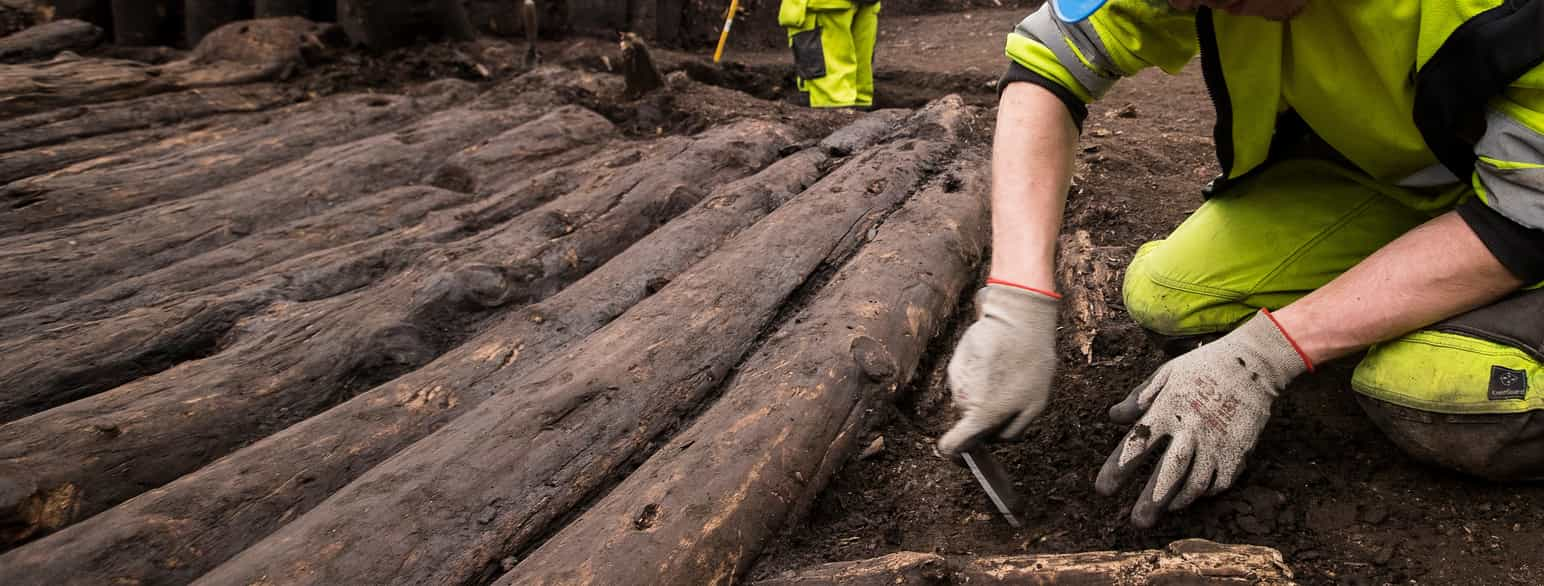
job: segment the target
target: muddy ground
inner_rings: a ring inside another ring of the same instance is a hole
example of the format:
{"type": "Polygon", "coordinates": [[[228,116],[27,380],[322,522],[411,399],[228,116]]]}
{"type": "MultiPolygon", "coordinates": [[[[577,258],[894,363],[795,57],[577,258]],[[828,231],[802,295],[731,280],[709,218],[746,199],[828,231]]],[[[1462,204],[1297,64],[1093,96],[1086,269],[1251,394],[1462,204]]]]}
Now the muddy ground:
{"type": "MultiPolygon", "coordinates": [[[[1544,560],[1544,535],[1533,530],[1544,516],[1544,488],[1478,482],[1413,463],[1396,450],[1360,413],[1346,387],[1353,360],[1332,365],[1292,386],[1279,405],[1248,470],[1235,489],[1141,532],[1125,522],[1135,488],[1113,499],[1092,491],[1093,476],[1124,429],[1107,422],[1103,412],[1164,360],[1139,329],[1120,316],[1118,278],[1100,290],[1117,315],[1099,326],[1090,358],[1064,344],[1054,403],[1023,442],[997,448],[1026,498],[1028,525],[1015,531],[993,516],[986,497],[965,472],[934,457],[931,445],[953,419],[942,373],[954,341],[974,313],[968,298],[957,308],[952,325],[933,341],[913,382],[904,387],[897,404],[882,407],[858,445],[883,437],[883,450],[845,466],[816,501],[810,517],[794,523],[761,556],[748,577],[763,577],[821,562],[867,558],[902,550],[964,554],[1000,554],[1150,548],[1187,536],[1277,547],[1305,583],[1534,583],[1544,560]]],[[[1212,115],[1196,69],[1174,78],[1150,72],[1125,82],[1090,111],[1068,216],[1068,229],[1086,229],[1117,272],[1141,243],[1161,237],[1200,203],[1199,189],[1216,170],[1209,139],[1212,115]]],[[[599,112],[628,139],[685,136],[747,118],[781,121],[809,138],[857,118],[854,112],[806,112],[786,105],[791,80],[785,52],[749,40],[731,45],[722,68],[705,64],[703,51],[656,51],[664,69],[743,93],[697,90],[624,103],[599,93],[572,92],[560,101],[599,112]]],[[[884,107],[918,107],[947,93],[960,93],[968,104],[991,105],[994,81],[1003,66],[1002,35],[1022,14],[1022,8],[972,8],[964,11],[881,17],[877,102],[884,107]]],[[[522,74],[518,45],[491,40],[472,44],[441,43],[377,55],[334,49],[284,83],[312,100],[351,91],[412,94],[451,86],[424,86],[433,79],[458,78],[483,91],[522,74]]],[[[613,71],[611,40],[545,40],[541,47],[546,62],[594,72],[613,71]]],[[[474,319],[477,328],[492,323],[492,315],[474,319]]]]}

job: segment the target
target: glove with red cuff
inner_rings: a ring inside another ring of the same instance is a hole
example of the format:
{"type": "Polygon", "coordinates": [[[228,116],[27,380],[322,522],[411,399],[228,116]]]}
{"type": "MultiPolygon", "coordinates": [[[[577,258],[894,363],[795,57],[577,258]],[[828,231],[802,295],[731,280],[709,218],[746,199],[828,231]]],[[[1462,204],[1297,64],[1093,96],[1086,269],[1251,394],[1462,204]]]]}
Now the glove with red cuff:
{"type": "Polygon", "coordinates": [[[1134,526],[1151,527],[1164,510],[1183,509],[1204,494],[1216,494],[1230,487],[1244,468],[1244,462],[1269,417],[1273,401],[1291,381],[1314,366],[1267,311],[1263,310],[1227,336],[1167,362],[1123,401],[1110,409],[1110,417],[1118,423],[1136,423],[1105,463],[1096,480],[1096,491],[1108,496],[1114,494],[1146,459],[1147,454],[1168,437],[1168,443],[1130,515],[1134,526]]]}
{"type": "Polygon", "coordinates": [[[938,442],[938,453],[951,458],[981,442],[1018,437],[1047,405],[1056,364],[1055,339],[1058,299],[1055,294],[991,278],[977,294],[978,320],[965,331],[946,369],[954,405],[962,412],[962,417],[938,442]]]}

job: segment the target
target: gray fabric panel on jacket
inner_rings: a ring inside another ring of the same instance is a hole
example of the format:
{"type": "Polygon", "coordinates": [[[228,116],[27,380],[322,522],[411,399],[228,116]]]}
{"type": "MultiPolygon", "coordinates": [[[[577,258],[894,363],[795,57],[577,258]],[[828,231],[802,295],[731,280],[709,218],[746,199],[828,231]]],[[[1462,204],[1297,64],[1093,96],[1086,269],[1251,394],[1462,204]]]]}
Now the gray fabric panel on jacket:
{"type": "Polygon", "coordinates": [[[1054,17],[1050,8],[1046,6],[1020,21],[1014,32],[1033,39],[1049,48],[1059,61],[1088,92],[1095,99],[1101,97],[1118,79],[1118,69],[1114,67],[1105,47],[1092,25],[1086,21],[1075,24],[1065,23],[1054,17]],[[1094,66],[1091,67],[1078,57],[1079,52],[1094,66]]]}
{"type": "MultiPolygon", "coordinates": [[[[1507,218],[1529,228],[1544,230],[1544,168],[1500,168],[1481,159],[1476,166],[1476,171],[1488,195],[1486,203],[1507,218]]],[[[1544,166],[1544,135],[1526,126],[1503,113],[1493,110],[1487,114],[1487,131],[1475,148],[1477,155],[1500,161],[1544,166]]]]}

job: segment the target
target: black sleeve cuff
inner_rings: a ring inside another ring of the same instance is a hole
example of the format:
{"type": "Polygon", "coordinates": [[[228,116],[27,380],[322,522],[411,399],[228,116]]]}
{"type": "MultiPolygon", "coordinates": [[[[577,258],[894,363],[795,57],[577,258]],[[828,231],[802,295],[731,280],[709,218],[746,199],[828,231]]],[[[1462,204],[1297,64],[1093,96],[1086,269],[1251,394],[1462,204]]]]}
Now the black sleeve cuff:
{"type": "Polygon", "coordinates": [[[1516,223],[1490,207],[1476,197],[1466,201],[1457,208],[1458,213],[1500,263],[1516,276],[1528,284],[1544,281],[1544,230],[1535,230],[1516,223]]]}
{"type": "Polygon", "coordinates": [[[1017,82],[1026,82],[1045,88],[1058,98],[1066,106],[1080,134],[1088,113],[1086,105],[1073,93],[1056,82],[1025,67],[1016,62],[1010,60],[1009,68],[999,81],[997,88],[999,99],[1004,90],[1009,84],[1017,82]]]}

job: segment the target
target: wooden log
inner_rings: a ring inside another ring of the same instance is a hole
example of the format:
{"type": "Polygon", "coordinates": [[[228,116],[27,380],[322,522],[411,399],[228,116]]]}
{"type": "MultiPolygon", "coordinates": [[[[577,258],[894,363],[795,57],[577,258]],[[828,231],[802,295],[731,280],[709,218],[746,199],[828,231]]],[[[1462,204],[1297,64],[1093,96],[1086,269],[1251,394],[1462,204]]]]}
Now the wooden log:
{"type": "MultiPolygon", "coordinates": [[[[369,468],[490,397],[490,381],[516,378],[560,349],[594,332],[667,283],[741,230],[748,227],[814,182],[837,150],[823,144],[783,159],[757,174],[714,190],[705,200],[555,296],[503,316],[486,331],[419,370],[381,386],[156,490],[0,558],[0,583],[84,584],[106,582],[181,583],[190,581],[241,551],[292,517],[306,511],[369,468]]],[[[864,149],[889,131],[888,125],[868,123],[844,133],[845,148],[864,149]]]]}
{"type": "Polygon", "coordinates": [[[111,0],[111,8],[115,43],[119,45],[140,46],[167,44],[170,39],[165,33],[167,19],[171,16],[171,0],[111,0]]]}
{"type": "MultiPolygon", "coordinates": [[[[238,112],[197,119],[179,124],[139,129],[69,141],[64,143],[9,152],[0,157],[0,194],[11,194],[5,183],[46,175],[82,162],[76,169],[88,169],[103,161],[114,161],[129,153],[136,157],[155,158],[173,150],[192,151],[235,134],[264,125],[270,119],[260,113],[242,113],[238,112]]],[[[37,193],[20,197],[17,202],[32,201],[37,193]]]]}
{"type": "MultiPolygon", "coordinates": [[[[19,391],[0,398],[0,413],[8,420],[99,392],[198,355],[200,342],[177,335],[213,307],[245,304],[234,300],[210,304],[211,299],[246,299],[254,293],[279,287],[294,288],[294,281],[323,279],[325,262],[318,260],[307,268],[305,279],[294,267],[278,265],[312,252],[374,237],[383,231],[366,216],[350,221],[344,213],[369,214],[374,197],[357,199],[327,211],[315,221],[305,219],[254,234],[163,269],[110,286],[106,290],[40,311],[0,321],[7,329],[28,333],[0,342],[11,359],[0,370],[0,378],[19,391]],[[295,237],[314,232],[327,237],[295,237]],[[268,267],[279,267],[281,274],[270,274],[268,267]]],[[[556,197],[578,182],[547,181],[542,185],[500,197],[497,213],[471,213],[465,221],[423,237],[450,238],[448,231],[477,231],[556,197]]],[[[611,135],[611,125],[594,113],[566,107],[514,130],[518,131],[562,126],[574,134],[566,138],[580,154],[593,151],[611,135]],[[588,120],[572,113],[577,110],[587,115],[588,120]]],[[[507,159],[502,171],[513,177],[534,175],[573,162],[574,155],[555,148],[544,156],[507,159]]],[[[352,260],[386,254],[373,242],[369,248],[345,250],[342,272],[352,260]]],[[[289,294],[290,298],[321,297],[328,288],[289,294]]],[[[409,239],[388,243],[397,248],[407,247],[409,239]]],[[[219,336],[223,330],[215,329],[198,337],[219,336]]]]}
{"type": "Polygon", "coordinates": [[[875,238],[813,300],[737,370],[734,381],[715,405],[606,495],[501,578],[496,584],[641,583],[674,584],[732,583],[746,572],[763,546],[820,494],[833,472],[855,454],[869,414],[877,412],[914,373],[922,353],[952,315],[961,291],[973,281],[986,239],[988,182],[979,147],[966,152],[960,170],[950,170],[884,222],[875,238]]]}
{"type": "Polygon", "coordinates": [[[821,269],[849,257],[873,227],[909,195],[916,184],[950,154],[963,111],[957,101],[925,110],[910,124],[919,132],[943,127],[933,139],[909,138],[860,155],[612,323],[586,338],[584,345],[516,380],[500,379],[494,397],[370,471],[316,507],[201,579],[208,584],[245,583],[262,580],[286,583],[459,583],[490,579],[499,573],[499,560],[530,546],[579,504],[606,487],[711,396],[792,294],[821,269]],[[399,511],[398,516],[359,515],[363,509],[399,511]]]}
{"type": "MultiPolygon", "coordinates": [[[[441,247],[387,248],[379,258],[312,258],[312,262],[366,263],[339,278],[349,282],[338,294],[320,299],[273,303],[225,335],[220,353],[0,427],[0,459],[8,474],[37,487],[15,502],[0,502],[0,512],[27,512],[26,505],[69,485],[81,489],[69,508],[79,516],[90,515],[173,479],[235,449],[324,410],[362,391],[415,369],[472,335],[493,310],[561,288],[702,197],[693,187],[742,177],[769,163],[798,136],[787,128],[758,121],[722,126],[693,139],[668,139],[651,145],[636,169],[617,169],[596,187],[573,192],[483,234],[441,247]],[[59,433],[85,424],[118,431],[61,438],[59,433]]],[[[37,531],[49,529],[24,516],[20,525],[37,531]]],[[[57,526],[59,517],[42,519],[57,526]]]]}
{"type": "Polygon", "coordinates": [[[1102,324],[1106,323],[1111,312],[1104,296],[1106,291],[1113,290],[1119,269],[1114,265],[1120,251],[1120,247],[1100,247],[1093,244],[1089,233],[1085,230],[1079,230],[1060,236],[1056,273],[1063,295],[1063,314],[1071,323],[1070,340],[1088,364],[1093,364],[1094,344],[1102,324]]]}
{"type": "Polygon", "coordinates": [[[37,147],[30,149],[4,153],[0,158],[0,185],[21,179],[50,172],[77,162],[102,157],[187,132],[195,131],[203,122],[189,125],[170,126],[137,130],[82,139],[59,145],[37,147]]]}
{"type": "Polygon", "coordinates": [[[1199,539],[1175,541],[1162,550],[1007,556],[974,558],[909,552],[902,552],[868,560],[832,563],[787,573],[776,578],[754,582],[758,586],[790,586],[800,584],[846,584],[857,586],[947,584],[1232,584],[1277,585],[1295,584],[1293,573],[1278,550],[1262,546],[1221,544],[1199,539]]]}
{"type": "Polygon", "coordinates": [[[235,87],[200,89],[110,103],[89,105],[37,114],[0,122],[0,153],[58,144],[106,134],[170,125],[218,114],[262,111],[293,103],[301,97],[296,89],[269,84],[259,84],[235,87]]]}
{"type": "MultiPolygon", "coordinates": [[[[52,229],[166,202],[194,197],[294,162],[319,150],[363,140],[416,120],[446,105],[446,99],[424,100],[395,95],[353,94],[300,104],[268,114],[273,123],[252,128],[221,127],[181,137],[171,137],[169,147],[123,152],[0,187],[0,200],[10,204],[12,213],[0,218],[0,238],[19,236],[22,241],[49,242],[52,229]]],[[[15,297],[9,300],[29,304],[49,292],[46,287],[30,291],[35,295],[15,297]]],[[[0,316],[11,312],[9,302],[0,302],[0,316]]],[[[534,110],[523,113],[534,118],[534,110]]],[[[62,230],[72,234],[80,230],[62,230]]]]}
{"type": "MultiPolygon", "coordinates": [[[[15,357],[0,367],[0,379],[24,391],[7,398],[9,407],[29,412],[97,392],[201,355],[209,344],[178,334],[189,329],[205,332],[200,337],[219,336],[224,329],[196,327],[202,315],[231,313],[213,308],[238,307],[230,319],[240,318],[250,293],[279,290],[288,298],[323,297],[350,280],[336,275],[348,270],[350,260],[388,256],[381,241],[338,251],[339,267],[308,263],[305,254],[380,236],[398,250],[414,241],[442,242],[484,229],[582,186],[581,175],[595,165],[618,165],[623,159],[607,158],[590,165],[570,165],[575,159],[597,151],[611,131],[609,123],[590,112],[590,121],[571,114],[576,108],[562,108],[505,134],[535,130],[533,144],[543,155],[512,149],[497,172],[507,177],[534,176],[506,193],[492,197],[486,205],[459,211],[421,231],[393,237],[382,234],[398,224],[378,220],[368,207],[345,204],[318,217],[260,232],[157,271],[115,283],[90,295],[31,313],[0,320],[0,331],[23,332],[0,343],[0,350],[15,357]],[[562,126],[570,136],[540,138],[552,126],[562,126]],[[566,140],[575,146],[566,152],[553,147],[566,140]],[[185,302],[191,297],[213,298],[213,305],[206,301],[185,302]],[[302,285],[331,280],[326,284],[302,285]]],[[[496,141],[468,148],[486,157],[502,146],[496,141]]],[[[481,180],[476,170],[457,172],[469,182],[481,180]]]]}
{"type": "Polygon", "coordinates": [[[307,54],[333,37],[328,28],[296,17],[243,22],[240,26],[226,27],[210,35],[187,58],[160,65],[117,59],[89,59],[65,53],[45,63],[0,66],[0,117],[6,118],[75,105],[131,99],[173,91],[244,84],[283,78],[303,65],[307,54]]]}
{"type": "MultiPolygon", "coordinates": [[[[257,129],[267,132],[266,156],[282,161],[306,155],[255,174],[232,168],[257,152],[238,154],[224,146],[210,145],[212,160],[194,152],[182,157],[145,162],[113,174],[130,179],[157,167],[178,173],[164,176],[186,190],[178,194],[144,194],[149,199],[181,195],[181,199],[138,208],[134,213],[115,215],[6,239],[0,263],[0,316],[19,313],[78,296],[123,278],[143,274],[316,211],[329,204],[417,180],[434,171],[448,154],[540,115],[538,105],[503,111],[468,110],[442,111],[400,130],[330,147],[300,150],[287,141],[332,143],[331,139],[311,131],[281,134],[283,124],[257,129]],[[228,173],[198,178],[206,166],[224,167],[228,173]],[[222,186],[232,176],[247,177],[222,186]],[[216,187],[197,194],[201,186],[216,187]]],[[[355,96],[345,99],[362,107],[335,111],[331,115],[343,118],[330,128],[347,129],[346,120],[400,121],[402,113],[417,113],[416,101],[396,96],[355,96]]],[[[84,200],[41,211],[38,216],[100,215],[102,208],[86,208],[94,201],[111,212],[133,205],[139,201],[111,202],[115,190],[107,190],[102,200],[84,200]]],[[[62,190],[43,192],[25,183],[8,188],[8,198],[39,200],[62,190]]],[[[78,181],[98,185],[102,177],[84,173],[78,181]]],[[[261,140],[254,133],[243,133],[244,138],[261,140]]],[[[382,128],[370,123],[369,127],[378,133],[382,128]]]]}
{"type": "Polygon", "coordinates": [[[0,66],[0,119],[46,110],[87,103],[115,101],[176,90],[175,81],[162,77],[157,67],[129,61],[102,59],[87,59],[65,53],[46,63],[0,66]]]}
{"type": "Polygon", "coordinates": [[[758,586],[828,585],[865,586],[945,585],[952,584],[948,559],[938,554],[905,551],[864,560],[828,563],[801,569],[788,571],[775,578],[757,581],[751,584],[758,586]]]}
{"type": "Polygon", "coordinates": [[[65,50],[80,52],[93,48],[102,40],[103,32],[101,28],[81,20],[66,19],[35,26],[14,34],[0,38],[0,63],[15,63],[50,59],[65,50]]]}

